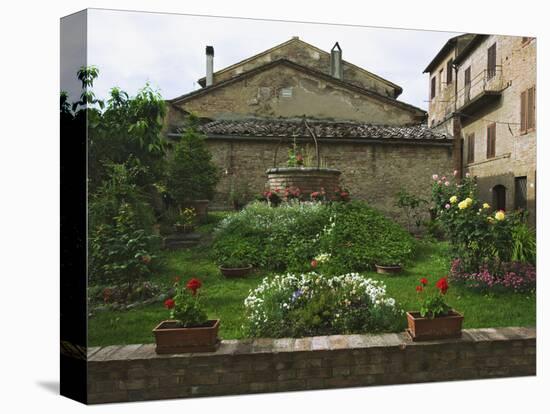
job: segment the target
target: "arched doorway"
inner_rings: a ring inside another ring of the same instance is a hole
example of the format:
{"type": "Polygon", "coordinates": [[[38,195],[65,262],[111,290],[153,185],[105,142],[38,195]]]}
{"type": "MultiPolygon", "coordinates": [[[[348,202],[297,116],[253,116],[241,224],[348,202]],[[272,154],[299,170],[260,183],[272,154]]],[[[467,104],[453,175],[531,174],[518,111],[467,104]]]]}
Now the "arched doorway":
{"type": "Polygon", "coordinates": [[[506,189],[502,184],[501,186],[500,184],[493,187],[492,192],[493,202],[492,204],[494,209],[498,211],[499,210],[506,210],[506,189]]]}

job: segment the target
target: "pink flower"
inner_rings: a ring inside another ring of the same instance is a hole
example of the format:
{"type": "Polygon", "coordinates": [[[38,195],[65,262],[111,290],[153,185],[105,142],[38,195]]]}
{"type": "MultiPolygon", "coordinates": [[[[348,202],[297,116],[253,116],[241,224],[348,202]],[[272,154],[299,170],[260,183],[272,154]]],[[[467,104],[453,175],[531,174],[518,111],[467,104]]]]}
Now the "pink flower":
{"type": "Polygon", "coordinates": [[[441,177],[442,182],[443,181],[446,181],[448,179],[446,178],[448,177],[445,176],[441,177]]]}
{"type": "Polygon", "coordinates": [[[445,209],[450,209],[451,208],[450,204],[446,204],[445,207],[445,209]]]}
{"type": "Polygon", "coordinates": [[[437,179],[439,178],[437,174],[433,174],[435,175],[432,175],[432,178],[435,182],[435,180],[439,180],[437,179]]]}
{"type": "Polygon", "coordinates": [[[445,181],[444,185],[445,183],[445,186],[449,186],[450,184],[450,182],[449,181],[445,181]]]}
{"type": "Polygon", "coordinates": [[[466,173],[465,176],[467,178],[471,177],[470,176],[470,173],[466,173]]]}
{"type": "Polygon", "coordinates": [[[458,174],[458,170],[454,170],[453,173],[454,176],[456,177],[458,174]]]}
{"type": "Polygon", "coordinates": [[[438,184],[441,185],[442,183],[442,181],[440,180],[438,180],[438,184]]]}

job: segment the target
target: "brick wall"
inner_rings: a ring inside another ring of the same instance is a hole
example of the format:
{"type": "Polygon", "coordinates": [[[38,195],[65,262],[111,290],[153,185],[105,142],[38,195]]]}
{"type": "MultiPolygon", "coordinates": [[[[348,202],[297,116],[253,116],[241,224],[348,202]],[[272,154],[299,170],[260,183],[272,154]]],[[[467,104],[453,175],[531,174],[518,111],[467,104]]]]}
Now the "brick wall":
{"type": "Polygon", "coordinates": [[[403,334],[340,335],[293,339],[224,340],[216,352],[172,355],[156,355],[153,344],[117,346],[88,349],[88,403],[99,403],[284,391],[394,384],[536,375],[536,334],[534,328],[464,329],[462,339],[414,343],[403,334]]]}
{"type": "MultiPolygon", "coordinates": [[[[432,174],[452,174],[452,142],[425,144],[417,142],[411,144],[364,142],[335,142],[325,139],[320,142],[320,150],[323,166],[341,170],[340,183],[350,189],[353,199],[365,200],[374,207],[380,209],[393,219],[403,221],[403,214],[395,205],[397,192],[402,188],[428,199],[431,193],[432,174]]],[[[250,140],[209,138],[207,142],[214,161],[223,170],[222,178],[217,187],[214,205],[218,207],[227,206],[232,184],[238,186],[246,183],[251,194],[257,195],[263,191],[267,181],[266,170],[274,166],[274,156],[277,151],[277,165],[283,167],[287,159],[287,146],[277,148],[279,139],[262,139],[250,140]]],[[[309,141],[304,141],[301,145],[306,145],[309,141]]]]}

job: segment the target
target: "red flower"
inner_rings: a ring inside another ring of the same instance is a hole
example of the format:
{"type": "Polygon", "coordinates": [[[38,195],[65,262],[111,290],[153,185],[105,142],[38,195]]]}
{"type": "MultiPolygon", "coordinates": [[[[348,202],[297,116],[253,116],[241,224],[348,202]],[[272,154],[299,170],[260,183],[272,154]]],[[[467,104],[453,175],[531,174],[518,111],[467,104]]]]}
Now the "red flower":
{"type": "Polygon", "coordinates": [[[311,266],[314,268],[316,268],[318,265],[317,259],[316,261],[315,259],[311,261],[311,266]]]}
{"type": "Polygon", "coordinates": [[[423,291],[423,287],[422,285],[418,285],[417,287],[416,285],[416,291],[419,292],[423,291]]]}
{"type": "Polygon", "coordinates": [[[442,294],[446,294],[447,291],[449,287],[447,280],[447,277],[443,277],[436,282],[436,286],[440,291],[442,294]]]}
{"type": "Polygon", "coordinates": [[[424,277],[420,279],[420,283],[424,286],[426,286],[428,284],[428,280],[424,277]]]}
{"type": "Polygon", "coordinates": [[[199,279],[193,278],[189,280],[186,285],[187,288],[192,291],[193,295],[196,295],[198,289],[201,288],[202,284],[202,283],[199,279]]]}
{"type": "Polygon", "coordinates": [[[171,309],[175,307],[175,301],[171,298],[165,300],[164,305],[167,309],[171,309]]]}

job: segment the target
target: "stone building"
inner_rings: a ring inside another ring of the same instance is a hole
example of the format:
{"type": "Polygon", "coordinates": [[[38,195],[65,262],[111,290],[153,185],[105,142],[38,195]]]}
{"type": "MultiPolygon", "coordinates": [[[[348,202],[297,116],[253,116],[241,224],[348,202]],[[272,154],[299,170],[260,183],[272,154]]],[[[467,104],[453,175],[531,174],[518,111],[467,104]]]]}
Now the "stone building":
{"type": "Polygon", "coordinates": [[[460,171],[477,177],[481,197],[496,209],[508,210],[523,209],[528,210],[531,223],[535,223],[536,193],[536,39],[525,37],[468,34],[455,37],[449,40],[426,68],[424,72],[429,74],[429,87],[430,99],[428,121],[433,130],[454,137],[456,150],[454,162],[460,171]]]}
{"type": "Polygon", "coordinates": [[[216,162],[224,173],[213,204],[226,207],[231,194],[235,189],[247,187],[250,193],[257,194],[263,191],[266,181],[266,169],[286,164],[288,147],[295,143],[311,156],[313,141],[304,124],[304,118],[315,133],[319,142],[321,165],[342,170],[341,179],[354,198],[360,198],[396,217],[400,214],[394,205],[396,193],[402,188],[425,196],[429,195],[431,174],[435,171],[450,171],[452,166],[452,139],[426,127],[426,111],[396,99],[403,92],[401,87],[368,71],[342,59],[342,50],[337,42],[329,53],[294,37],[285,42],[226,68],[217,71],[213,70],[214,50],[210,45],[206,49],[206,76],[198,81],[202,88],[168,101],[169,111],[166,124],[167,136],[174,138],[178,137],[187,114],[192,113],[201,118],[202,130],[216,162]]]}

